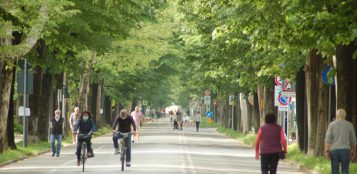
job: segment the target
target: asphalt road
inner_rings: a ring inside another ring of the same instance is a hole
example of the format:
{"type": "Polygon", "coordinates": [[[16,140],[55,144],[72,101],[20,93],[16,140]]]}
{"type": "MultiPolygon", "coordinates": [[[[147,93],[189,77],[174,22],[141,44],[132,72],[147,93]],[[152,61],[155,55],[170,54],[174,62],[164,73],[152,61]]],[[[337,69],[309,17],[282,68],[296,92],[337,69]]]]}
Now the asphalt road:
{"type": "MultiPolygon", "coordinates": [[[[215,173],[256,174],[260,174],[260,162],[254,159],[254,150],[250,147],[241,144],[236,141],[216,132],[215,129],[202,129],[197,133],[193,127],[184,127],[182,131],[173,131],[168,119],[161,119],[142,128],[141,141],[132,145],[132,166],[124,171],[124,173],[147,174],[201,174],[215,173]]],[[[75,165],[76,159],[74,154],[75,148],[74,144],[63,148],[60,157],[52,157],[50,152],[39,156],[23,160],[0,168],[0,174],[69,174],[82,173],[81,168],[75,165]]],[[[121,173],[120,166],[119,156],[113,155],[114,150],[110,133],[108,135],[94,139],[93,142],[95,157],[88,159],[85,173],[106,174],[121,173]]],[[[278,174],[302,174],[303,172],[283,162],[279,162],[278,174]]]]}

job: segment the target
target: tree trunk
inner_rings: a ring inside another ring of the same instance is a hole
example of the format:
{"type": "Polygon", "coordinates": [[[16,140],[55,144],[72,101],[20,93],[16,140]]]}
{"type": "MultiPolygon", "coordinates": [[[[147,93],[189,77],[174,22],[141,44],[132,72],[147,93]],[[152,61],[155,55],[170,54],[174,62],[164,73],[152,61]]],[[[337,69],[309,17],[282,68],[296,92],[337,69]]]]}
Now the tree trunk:
{"type": "Polygon", "coordinates": [[[235,128],[234,126],[234,130],[236,130],[240,132],[244,131],[243,130],[242,113],[241,104],[241,100],[240,102],[239,98],[240,94],[238,93],[235,94],[235,95],[238,99],[236,99],[237,103],[236,102],[236,106],[235,106],[233,111],[234,115],[233,117],[235,122],[234,121],[235,128]]]}
{"type": "MultiPolygon", "coordinates": [[[[327,85],[324,85],[320,74],[318,80],[319,84],[318,101],[318,117],[317,128],[316,137],[316,141],[314,153],[315,156],[322,156],[324,153],[324,148],[320,148],[325,146],[324,145],[325,134],[327,130],[328,122],[328,91],[329,89],[327,85]]],[[[323,61],[320,61],[319,69],[321,74],[323,67],[327,66],[321,62],[323,61]]]]}
{"type": "Polygon", "coordinates": [[[268,86],[264,86],[264,116],[263,114],[264,118],[266,114],[270,112],[274,113],[277,117],[277,110],[274,105],[274,84],[273,86],[274,81],[272,78],[271,82],[272,80],[272,85],[268,86]]]}
{"type": "Polygon", "coordinates": [[[91,84],[91,104],[90,111],[92,115],[92,119],[93,119],[97,127],[98,127],[97,117],[98,117],[96,110],[97,105],[97,101],[99,86],[98,88],[99,84],[98,83],[95,83],[91,84]]]}
{"type": "Polygon", "coordinates": [[[304,110],[305,106],[305,75],[302,67],[297,74],[296,79],[296,113],[298,132],[298,140],[299,148],[302,152],[305,151],[306,147],[305,146],[305,137],[304,139],[305,131],[305,127],[304,129],[306,115],[305,114],[304,110]]]}
{"type": "Polygon", "coordinates": [[[258,131],[260,127],[260,116],[259,107],[258,94],[259,93],[255,92],[253,94],[253,104],[254,102],[253,109],[253,116],[254,116],[253,122],[254,124],[253,123],[255,133],[258,133],[258,131]]]}
{"type": "MultiPolygon", "coordinates": [[[[8,116],[7,125],[7,129],[8,145],[10,149],[17,149],[15,142],[14,129],[14,124],[15,110],[14,103],[15,85],[15,80],[12,81],[10,97],[9,102],[9,107],[8,116]]],[[[15,77],[16,71],[15,67],[13,70],[13,77],[15,77]]]]}
{"type": "Polygon", "coordinates": [[[95,55],[95,54],[92,50],[89,55],[88,61],[86,65],[86,68],[83,75],[82,80],[80,87],[78,102],[78,106],[81,112],[82,111],[86,111],[90,109],[88,105],[88,100],[89,102],[88,96],[90,92],[90,78],[93,68],[93,63],[95,55]]]}
{"type": "Polygon", "coordinates": [[[257,93],[258,99],[259,109],[260,121],[260,125],[263,125],[264,123],[264,115],[265,117],[264,113],[265,115],[264,110],[265,106],[264,101],[264,86],[263,86],[259,84],[257,86],[257,93]]]}
{"type": "Polygon", "coordinates": [[[352,113],[353,103],[351,95],[356,89],[353,89],[353,79],[356,77],[352,75],[353,62],[357,61],[356,60],[352,60],[352,56],[356,48],[353,44],[352,42],[351,44],[346,46],[344,45],[338,45],[336,49],[336,80],[337,84],[336,88],[337,108],[341,108],[346,110],[347,116],[346,120],[352,121],[352,113]]]}
{"type": "Polygon", "coordinates": [[[30,101],[29,105],[31,110],[31,116],[29,119],[29,143],[37,143],[44,140],[47,140],[48,136],[47,132],[49,119],[48,116],[51,111],[48,109],[52,106],[49,105],[51,96],[52,82],[52,75],[47,72],[40,66],[46,63],[46,54],[47,48],[46,44],[43,40],[39,40],[39,46],[37,50],[39,55],[39,59],[40,65],[38,65],[34,68],[35,72],[34,74],[33,93],[30,97],[30,101]]]}
{"type": "MultiPolygon", "coordinates": [[[[252,125],[253,111],[253,107],[252,102],[251,104],[248,98],[246,99],[247,113],[247,131],[248,131],[247,133],[252,130],[252,125]]],[[[248,96],[251,97],[253,96],[248,96]]]]}
{"type": "Polygon", "coordinates": [[[230,109],[230,106],[228,104],[229,101],[227,100],[229,100],[227,95],[225,95],[224,100],[224,105],[222,115],[223,113],[223,118],[224,122],[223,123],[223,127],[228,128],[232,127],[229,125],[229,121],[230,111],[231,113],[230,109]]]}
{"type": "Polygon", "coordinates": [[[318,94],[319,80],[321,72],[319,65],[322,60],[321,56],[317,54],[317,50],[314,49],[310,51],[309,55],[306,60],[305,68],[305,72],[307,97],[307,102],[308,106],[307,110],[308,114],[308,152],[309,154],[313,154],[316,142],[317,121],[318,115],[318,94]]]}
{"type": "Polygon", "coordinates": [[[103,119],[100,111],[101,111],[102,95],[102,91],[103,81],[101,81],[98,85],[97,95],[96,100],[97,100],[96,103],[96,117],[97,127],[99,127],[103,126],[103,119]]]}
{"type": "MultiPolygon", "coordinates": [[[[110,125],[111,125],[112,110],[112,106],[111,99],[109,96],[105,96],[104,103],[103,114],[105,118],[105,124],[110,125]]],[[[104,90],[103,93],[105,93],[104,90]]]]}
{"type": "Polygon", "coordinates": [[[39,126],[37,135],[38,135],[40,141],[44,141],[47,140],[48,136],[48,130],[50,118],[52,118],[48,116],[54,116],[54,111],[52,105],[51,105],[53,97],[52,98],[53,92],[53,85],[52,87],[53,76],[47,72],[48,73],[44,73],[42,79],[41,92],[39,100],[39,107],[38,124],[42,126],[39,126]]]}
{"type": "Polygon", "coordinates": [[[248,131],[247,124],[248,124],[247,119],[248,121],[247,116],[247,101],[245,96],[243,95],[245,94],[240,93],[239,96],[238,100],[240,101],[240,105],[238,106],[241,110],[241,126],[242,124],[240,132],[245,133],[248,131]]]}
{"type": "Polygon", "coordinates": [[[0,111],[0,153],[8,149],[8,145],[7,128],[7,120],[9,108],[10,101],[11,87],[13,79],[13,70],[9,68],[4,68],[7,66],[5,62],[3,65],[4,67],[1,72],[1,79],[4,79],[0,87],[1,92],[2,94],[1,98],[0,111]]]}

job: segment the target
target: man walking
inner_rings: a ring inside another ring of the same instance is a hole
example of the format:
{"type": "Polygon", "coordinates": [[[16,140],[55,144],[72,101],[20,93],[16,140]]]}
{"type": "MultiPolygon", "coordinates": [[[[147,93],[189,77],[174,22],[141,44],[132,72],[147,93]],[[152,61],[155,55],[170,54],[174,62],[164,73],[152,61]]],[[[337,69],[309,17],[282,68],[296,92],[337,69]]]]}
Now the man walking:
{"type": "Polygon", "coordinates": [[[58,158],[60,154],[62,139],[63,125],[63,120],[64,120],[61,116],[61,111],[57,109],[55,112],[55,116],[54,117],[51,121],[51,125],[50,126],[51,130],[50,141],[52,152],[52,157],[54,157],[56,155],[58,158]],[[57,148],[55,145],[55,141],[57,141],[57,148]]]}
{"type": "Polygon", "coordinates": [[[332,174],[339,174],[340,164],[342,169],[342,174],[349,174],[349,166],[350,162],[355,158],[356,154],[356,137],[353,125],[349,122],[345,120],[346,118],[346,113],[344,109],[338,109],[336,113],[336,120],[330,123],[326,134],[325,141],[325,156],[327,159],[331,159],[331,166],[332,174]]]}

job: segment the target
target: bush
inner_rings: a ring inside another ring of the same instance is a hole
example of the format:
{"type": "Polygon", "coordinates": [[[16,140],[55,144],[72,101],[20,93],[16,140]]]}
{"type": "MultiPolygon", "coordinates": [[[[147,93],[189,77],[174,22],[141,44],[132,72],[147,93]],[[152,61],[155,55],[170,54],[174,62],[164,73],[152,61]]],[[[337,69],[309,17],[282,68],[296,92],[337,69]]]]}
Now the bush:
{"type": "Polygon", "coordinates": [[[14,118],[14,132],[20,134],[24,133],[23,132],[23,127],[21,123],[19,122],[19,118],[14,118]]]}

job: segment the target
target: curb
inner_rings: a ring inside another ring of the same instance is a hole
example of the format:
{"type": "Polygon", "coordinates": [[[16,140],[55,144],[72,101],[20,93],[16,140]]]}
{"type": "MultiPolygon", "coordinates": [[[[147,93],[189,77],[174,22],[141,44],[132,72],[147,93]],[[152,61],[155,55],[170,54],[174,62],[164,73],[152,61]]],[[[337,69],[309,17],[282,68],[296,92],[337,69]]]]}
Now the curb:
{"type": "MultiPolygon", "coordinates": [[[[17,159],[4,162],[5,163],[0,163],[0,168],[10,164],[14,163],[30,158],[42,155],[46,153],[51,152],[51,149],[50,148],[42,151],[41,151],[37,154],[30,155],[26,155],[17,159]]],[[[62,147],[67,147],[69,146],[74,145],[76,144],[62,143],[62,147]]],[[[104,135],[97,136],[94,138],[100,137],[105,135],[107,134],[102,134],[104,135]]]]}
{"type": "Polygon", "coordinates": [[[8,161],[5,162],[0,164],[0,167],[4,167],[5,166],[16,162],[21,161],[28,158],[34,157],[47,153],[51,151],[52,150],[48,149],[43,151],[42,151],[35,155],[30,155],[21,157],[17,159],[8,161]]]}

